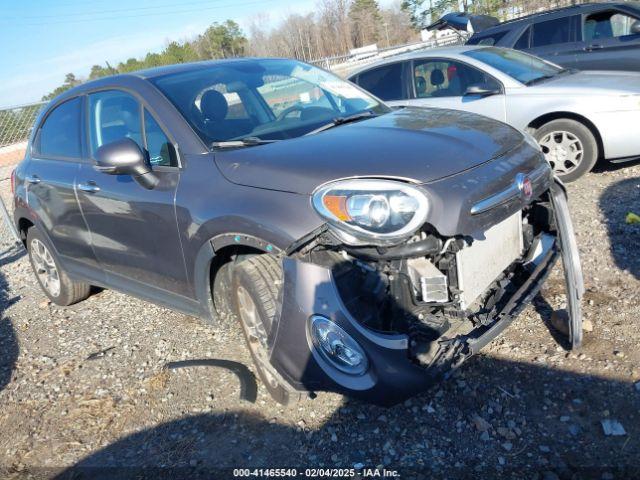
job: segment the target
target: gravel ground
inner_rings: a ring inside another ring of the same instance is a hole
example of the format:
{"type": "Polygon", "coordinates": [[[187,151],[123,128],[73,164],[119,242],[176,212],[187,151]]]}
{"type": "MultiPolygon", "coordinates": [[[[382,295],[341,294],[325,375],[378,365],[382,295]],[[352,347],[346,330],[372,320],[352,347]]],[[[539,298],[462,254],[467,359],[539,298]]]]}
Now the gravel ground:
{"type": "MultiPolygon", "coordinates": [[[[115,478],[116,471],[77,469],[81,467],[126,467],[119,473],[133,476],[136,467],[173,467],[172,479],[212,468],[237,467],[324,467],[383,466],[400,471],[405,479],[420,471],[427,477],[592,478],[630,478],[640,474],[640,225],[624,224],[629,210],[640,214],[640,164],[601,169],[569,187],[570,199],[584,266],[586,285],[585,317],[590,325],[581,352],[568,352],[554,341],[551,314],[564,306],[561,272],[557,268],[535,305],[527,308],[510,329],[451,379],[428,392],[390,409],[378,408],[325,393],[287,409],[269,400],[260,384],[256,403],[240,400],[240,380],[230,370],[203,366],[166,370],[167,362],[190,359],[228,359],[252,367],[239,330],[231,321],[213,328],[197,320],[111,291],[97,292],[86,301],[64,309],[48,303],[36,284],[26,257],[4,241],[0,258],[0,478],[69,476],[90,472],[85,478],[115,478]],[[623,428],[620,435],[605,435],[605,429],[618,424],[623,428]]],[[[0,184],[5,199],[9,196],[7,180],[0,184]]],[[[254,378],[245,374],[241,380],[250,388],[254,378]]]]}

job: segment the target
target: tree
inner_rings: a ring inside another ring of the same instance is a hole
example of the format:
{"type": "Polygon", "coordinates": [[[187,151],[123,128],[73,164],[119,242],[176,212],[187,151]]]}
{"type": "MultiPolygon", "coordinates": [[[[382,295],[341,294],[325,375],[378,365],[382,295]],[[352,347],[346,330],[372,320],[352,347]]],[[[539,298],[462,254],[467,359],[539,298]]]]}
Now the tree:
{"type": "Polygon", "coordinates": [[[376,0],[353,0],[350,7],[349,16],[352,26],[352,34],[355,46],[361,46],[377,42],[380,38],[381,16],[380,8],[376,0]]]}
{"type": "Polygon", "coordinates": [[[66,91],[80,84],[82,82],[77,79],[73,73],[66,73],[65,80],[63,84],[50,93],[42,97],[42,100],[49,100],[66,91]]]}
{"type": "Polygon", "coordinates": [[[244,54],[247,41],[238,24],[232,20],[228,20],[222,24],[215,23],[208,28],[195,42],[194,50],[201,59],[230,58],[240,56],[244,54]]]}

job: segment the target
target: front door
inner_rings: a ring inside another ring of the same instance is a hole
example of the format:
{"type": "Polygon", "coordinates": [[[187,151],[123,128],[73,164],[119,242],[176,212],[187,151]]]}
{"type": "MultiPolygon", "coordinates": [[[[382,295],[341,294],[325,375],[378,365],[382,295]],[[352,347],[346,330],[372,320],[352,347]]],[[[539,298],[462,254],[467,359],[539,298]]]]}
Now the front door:
{"type": "Polygon", "coordinates": [[[466,94],[468,87],[475,85],[491,86],[502,92],[502,87],[499,82],[488,75],[473,67],[464,63],[447,59],[425,59],[413,61],[412,78],[414,83],[415,99],[409,102],[413,105],[460,110],[476,113],[505,122],[505,97],[504,93],[486,96],[466,94]]]}
{"type": "Polygon", "coordinates": [[[585,70],[619,70],[640,71],[640,19],[625,12],[613,9],[609,9],[584,16],[582,27],[582,38],[581,47],[577,55],[576,67],[585,70]]]}
{"type": "Polygon", "coordinates": [[[93,247],[98,260],[106,272],[109,285],[165,304],[168,295],[186,296],[188,291],[182,250],[177,228],[174,205],[175,193],[180,177],[177,154],[167,135],[153,116],[136,97],[124,91],[108,90],[88,95],[88,140],[90,161],[82,166],[77,176],[76,189],[82,211],[89,227],[93,247]],[[158,185],[149,191],[128,175],[111,175],[98,172],[93,168],[95,153],[98,147],[123,138],[129,138],[138,143],[148,157],[153,170],[159,179],[158,185]]]}

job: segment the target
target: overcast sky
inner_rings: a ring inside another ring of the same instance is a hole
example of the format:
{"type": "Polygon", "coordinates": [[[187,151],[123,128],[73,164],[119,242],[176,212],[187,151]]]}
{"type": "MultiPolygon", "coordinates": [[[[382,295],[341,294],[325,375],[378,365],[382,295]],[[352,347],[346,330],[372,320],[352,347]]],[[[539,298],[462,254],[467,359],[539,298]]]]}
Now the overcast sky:
{"type": "Polygon", "coordinates": [[[274,25],[288,13],[296,12],[307,13],[313,9],[316,0],[154,0],[0,0],[0,108],[36,101],[62,83],[66,73],[72,72],[81,77],[87,76],[92,65],[107,62],[114,64],[132,57],[139,57],[149,51],[159,51],[171,40],[191,39],[212,23],[233,19],[244,28],[257,13],[267,13],[270,25],[274,25]]]}

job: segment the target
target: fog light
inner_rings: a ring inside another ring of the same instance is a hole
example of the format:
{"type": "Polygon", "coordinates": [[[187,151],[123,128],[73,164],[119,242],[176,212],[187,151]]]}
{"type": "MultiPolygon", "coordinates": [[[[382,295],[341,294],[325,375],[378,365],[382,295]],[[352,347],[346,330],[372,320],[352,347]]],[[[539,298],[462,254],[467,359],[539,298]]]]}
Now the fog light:
{"type": "Polygon", "coordinates": [[[312,316],[310,320],[312,342],[317,350],[326,361],[339,370],[345,373],[353,375],[362,375],[367,371],[368,363],[366,355],[358,343],[338,325],[326,318],[321,316],[312,316]]]}

